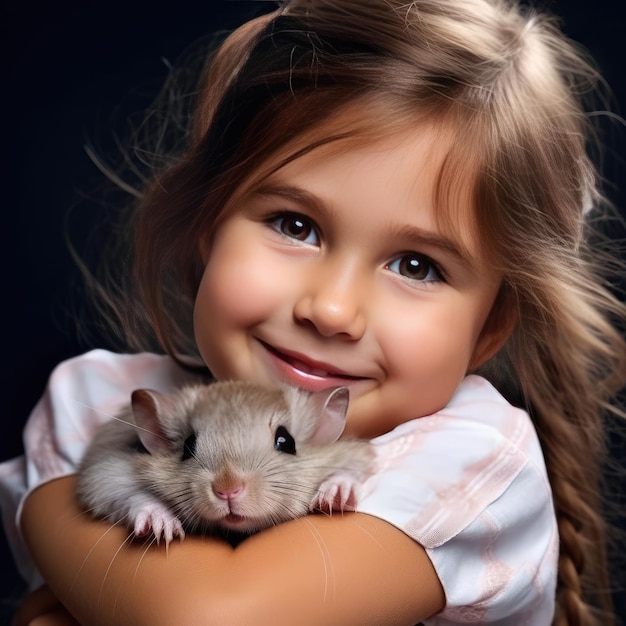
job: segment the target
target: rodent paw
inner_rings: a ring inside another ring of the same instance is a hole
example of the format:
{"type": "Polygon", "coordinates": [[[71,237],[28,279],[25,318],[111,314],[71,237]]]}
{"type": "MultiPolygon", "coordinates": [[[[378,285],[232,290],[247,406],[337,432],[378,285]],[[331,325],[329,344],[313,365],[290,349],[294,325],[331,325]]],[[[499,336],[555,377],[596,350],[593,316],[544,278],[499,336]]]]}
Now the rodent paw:
{"type": "Polygon", "coordinates": [[[152,533],[159,544],[161,539],[165,540],[167,547],[176,536],[182,541],[186,535],[179,519],[165,506],[160,503],[155,502],[142,507],[135,518],[134,533],[135,537],[146,537],[152,533]]]}
{"type": "Polygon", "coordinates": [[[358,485],[350,475],[335,475],[323,482],[320,486],[316,495],[311,504],[311,510],[317,510],[331,515],[333,511],[348,512],[356,511],[357,505],[357,493],[358,485]]]}

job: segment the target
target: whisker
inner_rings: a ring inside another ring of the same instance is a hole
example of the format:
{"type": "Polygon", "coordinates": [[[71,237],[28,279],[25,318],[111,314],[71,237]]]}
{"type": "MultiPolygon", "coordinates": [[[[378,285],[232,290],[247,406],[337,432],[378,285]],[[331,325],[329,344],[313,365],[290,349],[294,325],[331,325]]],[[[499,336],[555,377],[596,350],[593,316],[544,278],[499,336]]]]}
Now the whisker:
{"type": "MultiPolygon", "coordinates": [[[[135,581],[139,566],[145,555],[150,546],[154,543],[155,539],[154,538],[150,541],[146,542],[147,546],[141,556],[134,573],[132,580],[133,584],[135,581]]],[[[121,592],[121,588],[116,595],[115,601],[113,607],[112,614],[115,614],[121,592]]],[[[129,535],[124,543],[131,543],[133,540],[133,536],[129,535]]]]}
{"type": "Polygon", "coordinates": [[[100,605],[101,599],[104,588],[105,583],[114,561],[125,545],[131,541],[131,536],[129,535],[120,545],[113,555],[105,572],[102,581],[96,604],[97,609],[100,605]]]}
{"type": "MultiPolygon", "coordinates": [[[[109,527],[99,538],[88,552],[85,557],[71,584],[66,596],[66,600],[68,600],[80,575],[86,564],[89,558],[98,545],[104,538],[108,533],[112,531],[115,527],[121,524],[121,522],[116,522],[109,527]]],[[[129,538],[127,538],[122,545],[127,542],[129,538]]]]}
{"type": "Polygon", "coordinates": [[[75,399],[72,399],[74,403],[89,409],[94,412],[111,419],[127,425],[139,430],[149,433],[162,439],[167,440],[168,439],[159,433],[150,430],[139,426],[134,422],[129,421],[122,418],[117,415],[108,413],[97,409],[79,401],[75,399]]]}
{"type": "Polygon", "coordinates": [[[93,412],[103,416],[111,418],[116,417],[112,414],[110,414],[85,403],[79,401],[74,398],[71,398],[72,402],[78,405],[88,409],[93,412]]]}
{"type": "Polygon", "coordinates": [[[138,571],[141,564],[145,556],[152,546],[156,543],[156,539],[153,534],[151,539],[145,542],[145,547],[138,562],[132,579],[133,583],[135,582],[138,571]]]}
{"type": "Polygon", "coordinates": [[[353,524],[358,528],[366,535],[381,549],[388,555],[390,555],[389,551],[384,544],[383,544],[357,520],[359,520],[359,518],[355,516],[353,524]]]}
{"type": "MultiPolygon", "coordinates": [[[[330,553],[319,532],[307,517],[304,517],[303,520],[309,527],[311,535],[319,547],[322,556],[324,567],[324,596],[323,601],[327,602],[330,589],[330,582],[331,578],[334,579],[334,569],[332,565],[332,560],[330,557],[330,553]]],[[[333,600],[334,598],[334,586],[333,584],[333,600]]]]}

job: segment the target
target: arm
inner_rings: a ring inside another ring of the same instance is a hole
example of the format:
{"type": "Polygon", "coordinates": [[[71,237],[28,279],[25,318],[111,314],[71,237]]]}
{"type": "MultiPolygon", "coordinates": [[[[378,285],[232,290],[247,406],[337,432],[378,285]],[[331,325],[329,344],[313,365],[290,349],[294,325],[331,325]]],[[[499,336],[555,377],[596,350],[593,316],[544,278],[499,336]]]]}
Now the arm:
{"type": "Polygon", "coordinates": [[[53,592],[83,624],[179,624],[182,615],[188,624],[252,624],[259,626],[292,623],[295,615],[301,625],[339,624],[346,626],[368,623],[412,625],[442,609],[445,596],[432,565],[421,546],[387,522],[362,514],[311,516],[267,530],[244,541],[236,549],[216,538],[188,536],[182,544],[172,543],[168,550],[128,543],[126,529],[92,521],[81,512],[74,499],[75,477],[53,480],[35,490],[25,502],[22,519],[23,534],[40,569],[53,592]]]}

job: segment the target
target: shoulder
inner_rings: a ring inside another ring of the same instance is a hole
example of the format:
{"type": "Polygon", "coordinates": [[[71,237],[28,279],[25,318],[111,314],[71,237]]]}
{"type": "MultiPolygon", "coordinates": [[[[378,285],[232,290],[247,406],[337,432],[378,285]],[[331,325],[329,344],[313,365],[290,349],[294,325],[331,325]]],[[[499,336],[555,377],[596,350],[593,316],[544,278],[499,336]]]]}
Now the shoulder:
{"type": "Polygon", "coordinates": [[[94,428],[120,410],[129,400],[131,392],[138,388],[149,388],[164,392],[168,392],[199,378],[181,369],[170,357],[149,353],[121,354],[97,349],[69,359],[58,364],[50,375],[44,394],[31,413],[25,432],[26,440],[39,441],[37,433],[53,429],[58,433],[68,427],[73,429],[73,438],[77,439],[82,429],[91,434],[94,428]]]}
{"type": "Polygon", "coordinates": [[[510,405],[485,379],[470,375],[463,382],[447,406],[437,413],[414,420],[375,440],[379,471],[371,480],[360,510],[380,517],[394,524],[425,547],[446,591],[447,606],[438,624],[461,623],[480,614],[480,621],[491,623],[493,611],[516,617],[528,607],[528,603],[546,604],[540,610],[551,611],[554,594],[557,535],[550,487],[537,435],[527,412],[510,405]],[[455,606],[466,618],[447,622],[444,615],[454,616],[455,606]]]}
{"type": "Polygon", "coordinates": [[[415,419],[372,441],[377,457],[377,473],[368,481],[360,510],[395,508],[399,492],[407,509],[402,523],[421,544],[428,548],[443,543],[458,533],[507,490],[526,467],[546,499],[550,499],[550,489],[537,434],[527,413],[511,405],[485,380],[475,375],[465,379],[447,406],[435,414],[415,419]]]}
{"type": "Polygon", "coordinates": [[[181,369],[170,357],[148,353],[130,354],[118,354],[102,350],[94,350],[61,362],[52,372],[43,395],[32,411],[24,431],[24,448],[27,462],[29,487],[33,488],[45,481],[74,472],[88,444],[99,426],[121,410],[129,401],[131,392],[137,388],[150,388],[167,392],[197,378],[181,369]]]}
{"type": "Polygon", "coordinates": [[[177,386],[192,376],[185,372],[168,356],[151,353],[122,354],[100,349],[96,349],[61,362],[52,372],[49,380],[48,389],[64,388],[68,386],[79,387],[90,391],[103,393],[121,388],[147,386],[152,386],[164,391],[177,386]]]}
{"type": "Polygon", "coordinates": [[[150,353],[120,354],[98,349],[73,357],[58,364],[51,373],[42,397],[33,409],[25,429],[25,437],[31,441],[38,439],[37,433],[52,428],[62,428],[64,423],[70,424],[73,429],[83,424],[91,431],[94,425],[101,423],[108,416],[117,412],[130,399],[130,394],[134,389],[144,387],[165,391],[179,386],[192,377],[167,357],[150,353]]]}

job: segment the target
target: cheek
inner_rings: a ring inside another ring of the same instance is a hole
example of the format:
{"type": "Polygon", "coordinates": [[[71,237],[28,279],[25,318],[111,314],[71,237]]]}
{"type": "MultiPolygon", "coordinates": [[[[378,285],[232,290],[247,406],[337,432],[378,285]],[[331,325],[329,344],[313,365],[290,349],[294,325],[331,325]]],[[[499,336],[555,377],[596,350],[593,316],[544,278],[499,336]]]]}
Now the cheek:
{"type": "Polygon", "coordinates": [[[255,287],[258,283],[249,272],[241,272],[238,265],[218,264],[210,263],[205,270],[197,295],[196,308],[196,324],[205,324],[226,323],[235,326],[245,323],[254,315],[255,309],[249,305],[255,302],[255,287]]]}
{"type": "Polygon", "coordinates": [[[241,271],[241,266],[236,263],[223,263],[220,257],[211,258],[205,270],[197,292],[194,310],[194,332],[196,344],[203,359],[216,378],[236,378],[241,376],[240,370],[246,372],[246,331],[264,318],[263,305],[256,290],[258,283],[250,273],[241,271]]]}
{"type": "Polygon", "coordinates": [[[383,328],[384,338],[380,337],[387,347],[387,358],[399,368],[410,367],[435,373],[446,367],[456,370],[464,370],[472,352],[475,341],[476,331],[467,316],[445,307],[433,307],[432,310],[422,309],[417,315],[413,312],[401,319],[395,318],[393,324],[386,324],[383,328]]]}
{"type": "Polygon", "coordinates": [[[247,244],[245,237],[237,237],[226,234],[215,246],[209,257],[196,298],[194,322],[197,328],[204,325],[224,324],[234,327],[253,324],[257,321],[261,321],[271,307],[272,295],[272,285],[276,283],[275,275],[259,247],[247,244]]]}
{"type": "Polygon", "coordinates": [[[417,408],[420,415],[430,414],[445,406],[458,385],[467,373],[475,342],[475,330],[465,317],[439,310],[436,314],[430,315],[422,314],[418,320],[414,318],[405,324],[395,324],[393,330],[389,329],[385,343],[387,360],[393,369],[389,372],[390,378],[398,382],[395,392],[406,399],[407,395],[413,404],[410,409],[413,413],[417,408]]]}
{"type": "Polygon", "coordinates": [[[234,289],[228,289],[229,277],[223,272],[215,272],[213,267],[210,263],[205,269],[197,292],[194,310],[194,326],[197,333],[205,328],[211,329],[222,320],[232,319],[233,308],[237,300],[234,289]]]}

